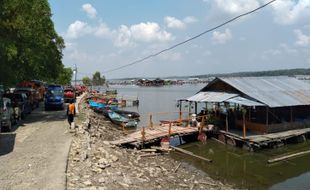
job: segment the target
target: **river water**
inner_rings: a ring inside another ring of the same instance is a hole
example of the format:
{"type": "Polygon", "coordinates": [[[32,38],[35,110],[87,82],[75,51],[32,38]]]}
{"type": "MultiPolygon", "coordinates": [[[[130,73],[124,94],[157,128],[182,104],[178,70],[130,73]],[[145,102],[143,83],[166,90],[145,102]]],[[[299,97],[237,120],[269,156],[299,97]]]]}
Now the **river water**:
{"type": "MultiPolygon", "coordinates": [[[[273,157],[281,155],[310,149],[310,141],[304,143],[292,145],[288,145],[277,149],[269,150],[265,150],[253,153],[237,148],[220,144],[212,140],[208,140],[205,145],[200,142],[196,142],[184,145],[181,145],[181,147],[202,156],[212,159],[214,163],[207,163],[182,154],[174,153],[171,156],[178,160],[181,160],[193,165],[197,168],[204,171],[214,178],[234,185],[238,188],[256,189],[283,190],[310,190],[310,155],[300,157],[284,162],[273,164],[267,164],[267,160],[273,157]]],[[[120,96],[131,96],[138,97],[140,103],[139,107],[128,107],[127,110],[136,111],[140,113],[142,119],[139,125],[144,126],[148,125],[149,121],[150,113],[152,113],[152,120],[155,125],[159,120],[170,119],[178,119],[178,114],[177,99],[191,96],[200,90],[204,85],[200,84],[198,85],[188,85],[176,86],[154,87],[120,86],[113,86],[112,88],[117,90],[120,96]]],[[[183,106],[183,112],[189,111],[192,107],[183,106]]]]}

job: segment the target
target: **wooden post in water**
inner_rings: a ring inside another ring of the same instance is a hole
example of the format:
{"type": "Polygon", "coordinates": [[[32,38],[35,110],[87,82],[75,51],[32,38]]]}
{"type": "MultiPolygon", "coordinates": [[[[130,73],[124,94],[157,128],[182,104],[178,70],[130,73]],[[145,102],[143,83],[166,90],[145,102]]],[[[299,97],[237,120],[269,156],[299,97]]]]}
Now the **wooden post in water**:
{"type": "Polygon", "coordinates": [[[145,137],[145,127],[143,126],[141,130],[141,132],[142,138],[141,136],[142,143],[142,147],[144,147],[145,137]]]}
{"type": "Polygon", "coordinates": [[[179,107],[180,105],[179,116],[179,122],[181,127],[182,125],[182,101],[180,101],[179,107]]]}
{"type": "Polygon", "coordinates": [[[225,129],[227,133],[228,131],[228,113],[226,111],[226,120],[225,125],[226,123],[226,129],[225,129]]]}
{"type": "Polygon", "coordinates": [[[152,118],[152,114],[150,114],[149,119],[149,128],[152,129],[153,129],[153,123],[152,118]]]}
{"type": "Polygon", "coordinates": [[[243,112],[243,138],[247,137],[246,136],[246,128],[245,115],[247,113],[243,112]]]}
{"type": "Polygon", "coordinates": [[[169,140],[170,139],[171,133],[171,122],[169,122],[168,136],[169,140]]]}
{"type": "Polygon", "coordinates": [[[269,120],[269,107],[266,107],[266,122],[267,130],[268,132],[269,120]]]}
{"type": "Polygon", "coordinates": [[[291,105],[290,110],[290,122],[293,122],[293,107],[291,105]]]}

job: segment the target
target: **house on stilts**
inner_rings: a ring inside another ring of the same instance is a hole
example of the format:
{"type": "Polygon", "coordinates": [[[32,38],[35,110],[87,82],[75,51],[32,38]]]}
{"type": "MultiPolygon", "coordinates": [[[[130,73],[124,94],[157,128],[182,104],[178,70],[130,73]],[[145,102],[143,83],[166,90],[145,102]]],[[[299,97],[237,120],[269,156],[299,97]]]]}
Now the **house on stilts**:
{"type": "Polygon", "coordinates": [[[214,124],[217,129],[217,138],[221,141],[225,143],[246,148],[252,150],[269,147],[276,147],[291,142],[298,142],[303,141],[310,135],[310,84],[292,77],[280,76],[273,77],[244,77],[216,78],[208,84],[197,93],[191,97],[179,100],[181,106],[185,102],[195,108],[193,112],[197,113],[199,107],[203,107],[202,113],[206,116],[207,124],[214,124]]]}

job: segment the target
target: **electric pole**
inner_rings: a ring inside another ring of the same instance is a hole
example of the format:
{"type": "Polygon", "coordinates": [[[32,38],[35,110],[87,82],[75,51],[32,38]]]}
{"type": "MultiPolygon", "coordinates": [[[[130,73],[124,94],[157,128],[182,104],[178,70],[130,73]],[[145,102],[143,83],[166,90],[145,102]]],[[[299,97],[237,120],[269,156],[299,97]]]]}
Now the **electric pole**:
{"type": "Polygon", "coordinates": [[[75,77],[74,75],[75,79],[75,81],[74,82],[76,87],[77,83],[76,85],[77,81],[77,65],[75,63],[74,73],[75,77]]]}

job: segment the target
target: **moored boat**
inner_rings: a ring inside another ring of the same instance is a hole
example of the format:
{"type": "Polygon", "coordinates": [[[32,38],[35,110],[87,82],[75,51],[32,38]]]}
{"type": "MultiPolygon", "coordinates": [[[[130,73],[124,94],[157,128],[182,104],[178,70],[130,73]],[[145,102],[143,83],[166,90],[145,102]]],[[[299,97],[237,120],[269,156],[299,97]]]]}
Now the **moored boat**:
{"type": "Polygon", "coordinates": [[[109,118],[112,122],[113,123],[121,126],[128,127],[137,127],[138,122],[137,121],[133,119],[129,119],[119,114],[114,111],[108,111],[107,114],[109,118]]]}

